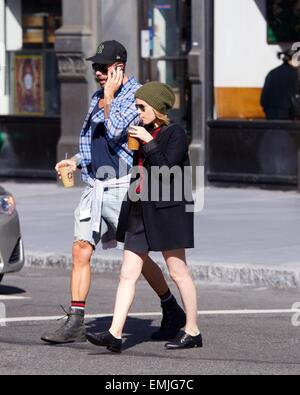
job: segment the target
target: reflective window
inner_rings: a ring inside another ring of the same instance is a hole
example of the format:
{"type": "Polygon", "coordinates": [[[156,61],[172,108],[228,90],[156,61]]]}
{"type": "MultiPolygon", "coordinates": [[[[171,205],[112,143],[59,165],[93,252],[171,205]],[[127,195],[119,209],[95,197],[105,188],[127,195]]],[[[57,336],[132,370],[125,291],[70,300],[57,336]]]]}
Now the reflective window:
{"type": "Polygon", "coordinates": [[[140,16],[142,35],[142,78],[143,82],[152,81],[158,81],[169,84],[173,89],[176,96],[176,104],[174,110],[170,113],[172,120],[180,123],[189,130],[190,128],[190,87],[188,79],[188,67],[187,56],[191,47],[191,0],[142,0],[140,3],[140,16]]]}
{"type": "Polygon", "coordinates": [[[12,42],[6,49],[5,55],[7,67],[5,77],[7,87],[8,113],[13,115],[44,116],[57,116],[60,112],[58,71],[57,62],[54,49],[55,39],[55,31],[61,26],[62,20],[62,0],[40,0],[39,2],[31,0],[17,0],[14,7],[10,10],[12,17],[7,20],[9,31],[14,28],[14,23],[18,23],[21,28],[21,37],[20,44],[12,42]],[[15,7],[18,3],[20,7],[15,7]]]}
{"type": "Polygon", "coordinates": [[[246,0],[242,2],[238,0],[233,0],[226,2],[222,0],[215,0],[215,68],[214,72],[215,88],[215,114],[217,119],[253,119],[290,120],[300,119],[300,90],[298,53],[300,37],[300,0],[246,0]]]}

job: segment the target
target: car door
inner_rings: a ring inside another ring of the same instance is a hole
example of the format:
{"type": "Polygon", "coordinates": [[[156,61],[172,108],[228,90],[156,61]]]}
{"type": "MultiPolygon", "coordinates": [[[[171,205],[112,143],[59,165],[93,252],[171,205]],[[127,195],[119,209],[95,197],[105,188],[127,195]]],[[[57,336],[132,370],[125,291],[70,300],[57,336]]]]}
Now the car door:
{"type": "MultiPolygon", "coordinates": [[[[11,256],[15,248],[20,237],[20,228],[18,215],[16,210],[12,215],[0,213],[0,272],[1,270],[1,266],[8,263],[11,256]]],[[[2,188],[0,186],[0,196],[3,196],[7,192],[2,188]]]]}

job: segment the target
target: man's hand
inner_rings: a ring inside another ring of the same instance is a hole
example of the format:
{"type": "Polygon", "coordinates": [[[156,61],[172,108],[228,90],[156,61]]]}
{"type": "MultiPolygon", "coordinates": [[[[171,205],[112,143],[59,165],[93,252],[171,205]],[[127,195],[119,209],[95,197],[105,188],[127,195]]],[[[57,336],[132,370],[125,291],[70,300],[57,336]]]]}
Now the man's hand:
{"type": "Polygon", "coordinates": [[[114,98],[116,93],[120,88],[123,82],[124,77],[124,73],[122,69],[119,67],[117,67],[117,70],[113,70],[113,73],[109,72],[108,75],[108,79],[105,86],[104,91],[104,98],[108,105],[112,103],[111,102],[114,98]]]}
{"type": "Polygon", "coordinates": [[[67,160],[64,160],[60,162],[56,165],[55,169],[57,173],[59,178],[61,179],[61,177],[60,168],[69,166],[70,167],[71,167],[73,172],[76,172],[77,168],[77,165],[75,160],[71,159],[67,160]]]}

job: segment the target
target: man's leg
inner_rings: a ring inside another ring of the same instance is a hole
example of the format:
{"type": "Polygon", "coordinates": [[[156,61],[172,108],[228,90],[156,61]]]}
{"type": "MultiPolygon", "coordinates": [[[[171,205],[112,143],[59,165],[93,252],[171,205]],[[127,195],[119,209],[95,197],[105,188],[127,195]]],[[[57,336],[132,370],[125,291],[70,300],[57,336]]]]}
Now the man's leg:
{"type": "Polygon", "coordinates": [[[86,306],[85,305],[89,293],[91,282],[91,260],[94,250],[100,239],[100,235],[92,233],[91,220],[80,221],[80,208],[78,207],[75,212],[75,241],[73,245],[72,252],[73,264],[72,264],[71,287],[72,306],[75,310],[77,304],[86,306]]]}
{"type": "Polygon", "coordinates": [[[93,254],[93,249],[92,245],[88,242],[84,241],[78,241],[74,243],[72,252],[73,258],[73,263],[71,279],[71,289],[72,301],[82,302],[86,302],[90,288],[91,280],[91,268],[90,264],[91,258],[93,254]]]}
{"type": "Polygon", "coordinates": [[[73,244],[72,253],[73,261],[71,279],[71,306],[67,315],[68,319],[57,330],[43,335],[42,340],[49,343],[56,344],[61,344],[86,341],[84,321],[85,309],[86,300],[90,289],[91,275],[90,263],[94,248],[92,244],[85,240],[93,240],[93,235],[91,229],[91,221],[80,221],[80,212],[78,207],[75,212],[75,240],[78,240],[73,244]]]}
{"type": "Polygon", "coordinates": [[[72,300],[70,309],[68,315],[67,313],[68,319],[58,329],[53,332],[47,333],[42,336],[42,340],[48,343],[55,344],[64,344],[78,342],[86,342],[86,337],[84,321],[85,307],[86,300],[89,292],[91,279],[90,268],[90,262],[93,252],[93,248],[90,243],[83,241],[76,241],[73,246],[73,263],[71,279],[71,290],[72,300]]]}

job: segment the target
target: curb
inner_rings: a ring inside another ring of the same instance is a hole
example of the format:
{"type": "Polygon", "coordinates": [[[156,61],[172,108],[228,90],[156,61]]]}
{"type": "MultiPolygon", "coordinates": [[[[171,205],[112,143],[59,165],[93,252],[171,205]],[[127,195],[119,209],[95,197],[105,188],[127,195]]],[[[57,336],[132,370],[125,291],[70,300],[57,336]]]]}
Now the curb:
{"type": "MultiPolygon", "coordinates": [[[[300,267],[295,267],[286,268],[282,267],[265,267],[253,265],[238,265],[222,263],[197,262],[191,262],[189,265],[190,271],[195,281],[201,281],[222,284],[275,289],[296,289],[300,290],[300,267]]],[[[72,259],[71,254],[54,254],[46,253],[30,252],[26,254],[25,266],[31,268],[37,267],[40,268],[48,268],[70,270],[72,266],[72,259]]],[[[97,255],[92,258],[92,273],[119,273],[121,264],[121,260],[116,258],[107,258],[97,255]]],[[[167,274],[166,265],[158,261],[165,275],[167,274]]]]}

